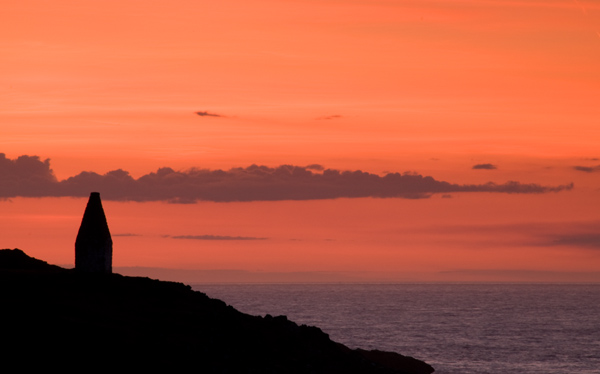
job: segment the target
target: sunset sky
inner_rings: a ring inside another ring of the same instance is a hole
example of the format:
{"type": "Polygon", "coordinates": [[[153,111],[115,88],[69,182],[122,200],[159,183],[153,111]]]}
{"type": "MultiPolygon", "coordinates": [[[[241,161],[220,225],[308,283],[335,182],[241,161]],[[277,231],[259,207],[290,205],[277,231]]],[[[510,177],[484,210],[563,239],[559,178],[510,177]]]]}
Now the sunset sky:
{"type": "Polygon", "coordinates": [[[586,0],[418,0],[286,0],[160,1],[124,0],[84,1],[0,0],[0,248],[20,248],[30,255],[60,265],[73,265],[75,238],[90,191],[100,191],[114,243],[114,267],[145,267],[194,270],[201,281],[600,281],[600,2],[586,0]]]}

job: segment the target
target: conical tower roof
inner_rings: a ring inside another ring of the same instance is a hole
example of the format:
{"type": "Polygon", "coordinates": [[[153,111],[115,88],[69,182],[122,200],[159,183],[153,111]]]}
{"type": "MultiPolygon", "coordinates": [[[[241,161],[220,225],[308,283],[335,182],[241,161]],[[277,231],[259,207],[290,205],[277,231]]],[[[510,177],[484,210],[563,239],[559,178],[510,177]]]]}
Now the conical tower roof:
{"type": "Polygon", "coordinates": [[[75,267],[77,271],[109,273],[112,272],[112,241],[106,218],[98,192],[91,192],[82,220],[75,243],[75,267]]]}

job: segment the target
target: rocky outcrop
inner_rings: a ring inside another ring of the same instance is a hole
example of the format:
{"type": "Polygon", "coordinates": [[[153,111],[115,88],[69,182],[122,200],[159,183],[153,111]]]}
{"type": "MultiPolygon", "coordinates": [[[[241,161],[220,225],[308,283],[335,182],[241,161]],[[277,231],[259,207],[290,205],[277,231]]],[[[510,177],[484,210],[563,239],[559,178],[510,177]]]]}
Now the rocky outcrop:
{"type": "Polygon", "coordinates": [[[115,274],[82,273],[53,266],[28,257],[20,250],[0,250],[0,282],[2,334],[3,347],[2,352],[3,365],[19,365],[22,370],[45,368],[77,369],[87,371],[95,369],[116,370],[151,370],[188,371],[204,373],[379,373],[430,374],[434,369],[422,361],[388,352],[353,350],[331,340],[320,328],[296,324],[283,316],[250,316],[183,284],[115,274]]]}

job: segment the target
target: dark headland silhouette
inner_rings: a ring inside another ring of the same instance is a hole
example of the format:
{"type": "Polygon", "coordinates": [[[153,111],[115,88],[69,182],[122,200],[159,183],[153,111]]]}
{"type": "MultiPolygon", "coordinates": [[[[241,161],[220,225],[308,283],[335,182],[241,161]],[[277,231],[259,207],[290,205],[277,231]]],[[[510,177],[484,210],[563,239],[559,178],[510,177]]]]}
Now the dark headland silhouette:
{"type": "Polygon", "coordinates": [[[98,194],[92,193],[77,238],[76,269],[65,269],[28,256],[19,249],[0,249],[0,353],[3,368],[13,367],[23,371],[54,368],[89,371],[100,369],[115,371],[130,370],[167,370],[171,372],[226,373],[328,373],[428,374],[435,371],[430,365],[416,359],[391,352],[352,349],[333,341],[318,328],[294,323],[283,316],[253,316],[245,314],[184,284],[112,274],[108,246],[110,236],[98,194]],[[80,248],[85,251],[95,248],[102,254],[87,253],[80,257],[80,248]]]}

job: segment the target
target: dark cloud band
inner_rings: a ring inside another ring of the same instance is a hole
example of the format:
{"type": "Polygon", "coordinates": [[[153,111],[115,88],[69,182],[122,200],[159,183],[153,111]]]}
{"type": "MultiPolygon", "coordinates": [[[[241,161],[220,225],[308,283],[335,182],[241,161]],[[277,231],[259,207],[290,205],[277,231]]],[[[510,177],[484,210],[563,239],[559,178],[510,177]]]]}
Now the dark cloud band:
{"type": "Polygon", "coordinates": [[[525,184],[514,181],[498,184],[491,182],[484,184],[454,184],[414,173],[389,173],[383,176],[361,171],[344,171],[323,168],[319,165],[300,166],[284,165],[275,168],[255,165],[227,170],[190,169],[185,171],[176,171],[170,168],[163,168],[135,179],[126,171],[118,169],[102,175],[87,171],[61,181],[56,180],[48,159],[43,161],[37,156],[21,156],[13,161],[0,152],[0,198],[65,196],[82,197],[88,196],[90,191],[100,191],[104,200],[145,201],[165,201],[179,203],[194,203],[198,201],[215,201],[219,202],[250,201],[303,200],[367,197],[420,199],[429,197],[434,194],[445,194],[459,192],[522,193],[535,194],[571,190],[574,185],[545,186],[537,184],[525,184]]]}

